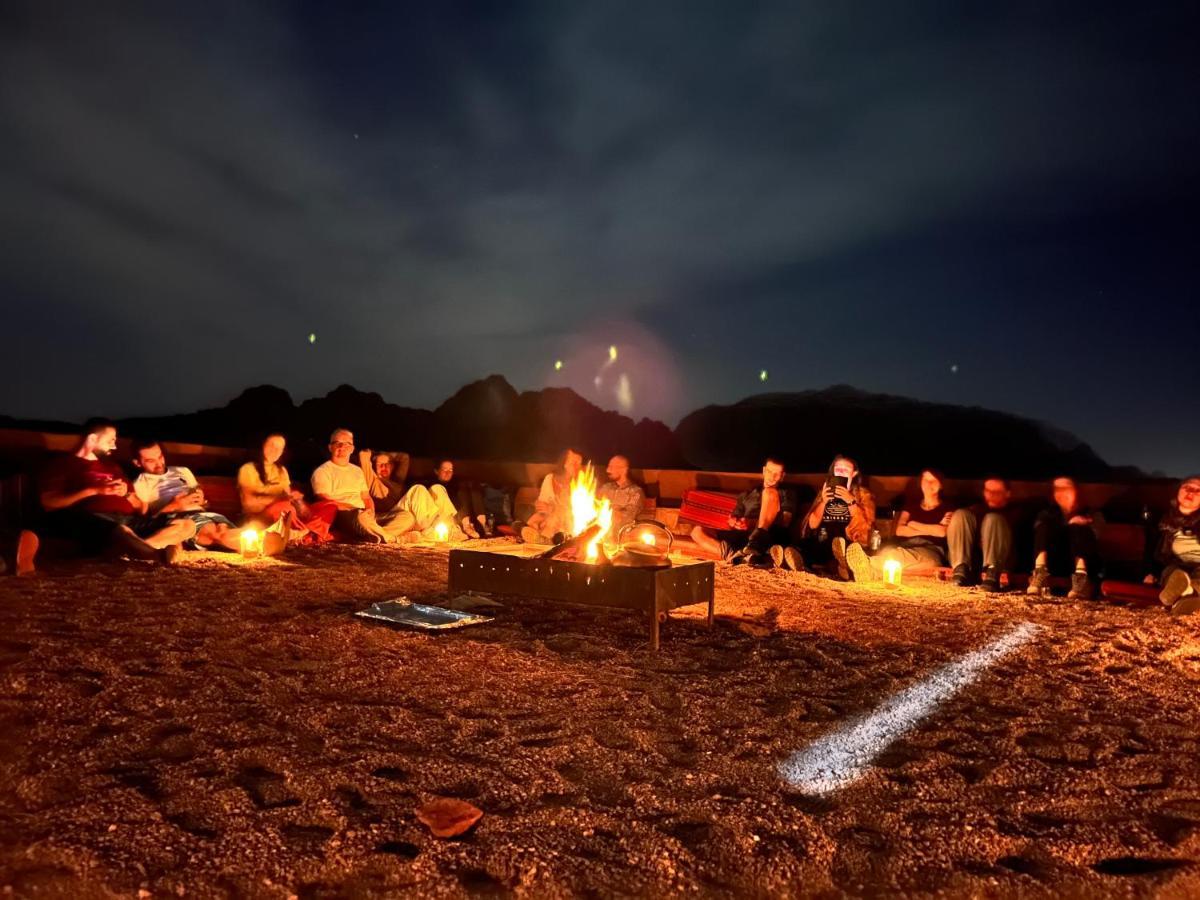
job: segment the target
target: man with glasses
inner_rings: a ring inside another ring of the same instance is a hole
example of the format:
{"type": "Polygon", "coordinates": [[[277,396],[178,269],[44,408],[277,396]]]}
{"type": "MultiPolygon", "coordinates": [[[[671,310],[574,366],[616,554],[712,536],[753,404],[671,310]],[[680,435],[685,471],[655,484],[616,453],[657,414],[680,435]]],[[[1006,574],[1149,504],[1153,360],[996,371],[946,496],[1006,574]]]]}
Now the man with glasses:
{"type": "Polygon", "coordinates": [[[362,469],[351,462],[354,445],[353,433],[346,429],[336,429],[331,435],[329,444],[330,460],[324,463],[313,472],[311,481],[314,493],[318,499],[332,502],[336,508],[333,525],[336,531],[353,539],[381,543],[388,543],[388,535],[375,520],[374,503],[362,469]]]}
{"type": "Polygon", "coordinates": [[[983,482],[983,503],[957,510],[952,514],[947,531],[948,554],[952,568],[951,581],[958,586],[967,586],[974,583],[977,562],[982,562],[980,586],[989,593],[1000,591],[1001,573],[1011,570],[1013,563],[1013,534],[1016,509],[1010,505],[1010,487],[1006,478],[990,477],[983,482]]]}

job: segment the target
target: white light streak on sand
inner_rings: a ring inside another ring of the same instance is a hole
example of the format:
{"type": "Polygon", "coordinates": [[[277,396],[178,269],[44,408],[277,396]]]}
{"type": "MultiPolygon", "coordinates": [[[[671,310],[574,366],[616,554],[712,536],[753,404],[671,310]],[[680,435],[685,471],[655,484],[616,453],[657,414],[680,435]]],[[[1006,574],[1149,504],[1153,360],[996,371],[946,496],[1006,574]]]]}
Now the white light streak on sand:
{"type": "Polygon", "coordinates": [[[809,794],[825,794],[846,786],[862,776],[880,752],[935,711],[938,705],[971,683],[988,667],[1029,640],[1040,630],[1040,626],[1025,621],[990,644],[942,667],[918,683],[903,690],[889,699],[873,712],[820,739],[780,764],[779,773],[790,786],[809,794]]]}

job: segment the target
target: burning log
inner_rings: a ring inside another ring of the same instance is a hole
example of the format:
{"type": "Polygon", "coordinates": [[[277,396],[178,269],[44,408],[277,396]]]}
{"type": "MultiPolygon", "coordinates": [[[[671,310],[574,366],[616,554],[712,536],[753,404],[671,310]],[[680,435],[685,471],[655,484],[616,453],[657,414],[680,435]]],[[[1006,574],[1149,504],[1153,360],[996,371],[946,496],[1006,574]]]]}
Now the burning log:
{"type": "Polygon", "coordinates": [[[578,556],[582,556],[586,553],[587,545],[600,534],[602,526],[598,523],[594,523],[578,535],[571,537],[543,552],[537,555],[536,559],[553,559],[573,551],[578,556]]]}

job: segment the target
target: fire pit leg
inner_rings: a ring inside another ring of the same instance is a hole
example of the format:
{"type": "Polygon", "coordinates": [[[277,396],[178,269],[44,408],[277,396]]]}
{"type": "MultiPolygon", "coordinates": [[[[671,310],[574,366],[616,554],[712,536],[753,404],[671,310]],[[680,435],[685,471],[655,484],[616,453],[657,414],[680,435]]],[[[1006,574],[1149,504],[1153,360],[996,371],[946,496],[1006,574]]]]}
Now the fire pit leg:
{"type": "Polygon", "coordinates": [[[707,627],[712,628],[714,623],[714,612],[715,598],[710,596],[707,606],[707,627]]]}
{"type": "Polygon", "coordinates": [[[650,646],[653,651],[658,651],[660,647],[660,620],[657,608],[652,608],[650,612],[650,646]]]}

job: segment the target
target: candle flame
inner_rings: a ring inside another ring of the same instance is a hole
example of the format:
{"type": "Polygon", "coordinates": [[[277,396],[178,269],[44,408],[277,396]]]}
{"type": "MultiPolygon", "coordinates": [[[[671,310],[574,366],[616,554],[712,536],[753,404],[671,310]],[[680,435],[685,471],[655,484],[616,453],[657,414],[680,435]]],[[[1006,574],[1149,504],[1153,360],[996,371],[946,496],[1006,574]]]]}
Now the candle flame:
{"type": "Polygon", "coordinates": [[[656,546],[656,539],[653,533],[647,532],[643,532],[641,535],[641,539],[642,543],[652,546],[656,546]]]}
{"type": "Polygon", "coordinates": [[[440,542],[446,542],[448,535],[449,529],[445,522],[438,522],[435,527],[436,539],[440,542]]]}

